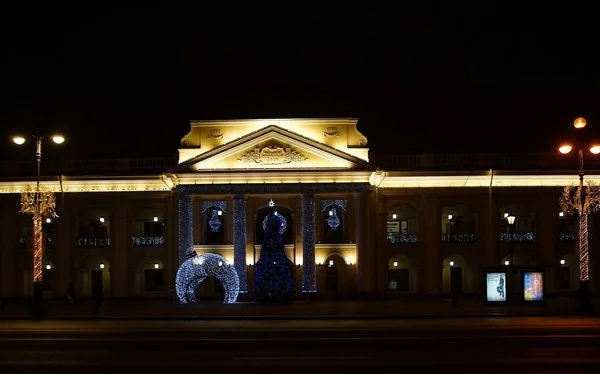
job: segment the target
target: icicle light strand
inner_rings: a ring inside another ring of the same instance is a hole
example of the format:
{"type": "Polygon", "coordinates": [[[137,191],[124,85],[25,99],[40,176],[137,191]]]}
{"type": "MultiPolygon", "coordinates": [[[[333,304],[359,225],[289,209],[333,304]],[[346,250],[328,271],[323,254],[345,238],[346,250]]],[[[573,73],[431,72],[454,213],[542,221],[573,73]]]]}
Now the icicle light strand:
{"type": "Polygon", "coordinates": [[[302,291],[305,293],[312,293],[316,292],[316,276],[315,253],[315,200],[313,194],[304,194],[301,196],[302,206],[301,216],[302,228],[303,270],[302,283],[302,291]]]}
{"type": "Polygon", "coordinates": [[[235,195],[233,201],[233,234],[234,256],[234,264],[239,280],[239,289],[241,293],[248,293],[247,280],[246,258],[247,224],[246,219],[247,213],[246,195],[235,195]]]}

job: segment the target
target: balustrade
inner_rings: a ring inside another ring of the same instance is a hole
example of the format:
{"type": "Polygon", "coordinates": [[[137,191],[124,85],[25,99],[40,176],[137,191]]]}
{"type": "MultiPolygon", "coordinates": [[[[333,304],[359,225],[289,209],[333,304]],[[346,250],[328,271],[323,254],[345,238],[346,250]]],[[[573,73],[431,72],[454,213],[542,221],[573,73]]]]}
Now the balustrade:
{"type": "Polygon", "coordinates": [[[152,247],[163,246],[165,241],[164,242],[164,237],[160,236],[133,236],[132,239],[133,247],[152,247]]]}
{"type": "Polygon", "coordinates": [[[406,233],[402,234],[398,233],[388,233],[387,237],[388,243],[393,244],[408,244],[417,243],[418,241],[418,233],[406,233]]]}
{"type": "Polygon", "coordinates": [[[455,233],[451,234],[443,234],[442,237],[442,241],[449,243],[474,243],[475,241],[475,237],[476,237],[475,233],[455,233]]]}

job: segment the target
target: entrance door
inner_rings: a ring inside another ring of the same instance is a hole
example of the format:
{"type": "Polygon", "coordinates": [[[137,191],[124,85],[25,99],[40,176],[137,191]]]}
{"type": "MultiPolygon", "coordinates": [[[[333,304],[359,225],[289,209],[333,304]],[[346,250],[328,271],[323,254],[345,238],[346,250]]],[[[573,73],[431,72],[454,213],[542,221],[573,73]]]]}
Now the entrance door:
{"type": "Polygon", "coordinates": [[[463,290],[463,274],[462,267],[451,267],[450,277],[451,293],[456,294],[461,294],[463,290]]]}
{"type": "Polygon", "coordinates": [[[402,292],[410,292],[410,269],[391,269],[390,272],[389,288],[395,290],[402,292]]]}
{"type": "Polygon", "coordinates": [[[101,295],[103,295],[103,270],[92,270],[91,273],[91,288],[92,296],[101,295]]]}
{"type": "Polygon", "coordinates": [[[563,266],[559,268],[559,280],[560,284],[559,285],[561,289],[571,289],[571,274],[570,267],[568,266],[563,266]]]}

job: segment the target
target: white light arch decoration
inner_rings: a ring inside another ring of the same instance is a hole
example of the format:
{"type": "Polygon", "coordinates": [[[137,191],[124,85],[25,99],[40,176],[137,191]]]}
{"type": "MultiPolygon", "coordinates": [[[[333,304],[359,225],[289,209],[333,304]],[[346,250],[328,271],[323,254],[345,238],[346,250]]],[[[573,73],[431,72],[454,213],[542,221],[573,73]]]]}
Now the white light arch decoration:
{"type": "Polygon", "coordinates": [[[239,292],[239,279],[236,271],[233,265],[220,255],[212,253],[204,253],[206,254],[193,255],[182,263],[177,273],[175,286],[180,302],[184,304],[197,302],[196,290],[201,283],[208,279],[214,279],[220,282],[223,290],[223,304],[231,304],[236,302],[239,292]]]}

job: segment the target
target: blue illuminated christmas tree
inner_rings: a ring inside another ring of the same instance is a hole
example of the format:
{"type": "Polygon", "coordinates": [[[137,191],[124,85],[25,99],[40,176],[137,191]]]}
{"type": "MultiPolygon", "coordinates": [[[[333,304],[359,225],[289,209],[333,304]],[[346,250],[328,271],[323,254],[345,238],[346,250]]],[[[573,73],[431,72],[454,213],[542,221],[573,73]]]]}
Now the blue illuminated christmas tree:
{"type": "Polygon", "coordinates": [[[261,249],[259,259],[256,264],[255,271],[254,290],[255,300],[260,301],[282,301],[288,299],[293,296],[294,292],[293,266],[285,254],[282,234],[285,229],[285,219],[275,211],[269,212],[264,222],[264,240],[261,249]]]}

